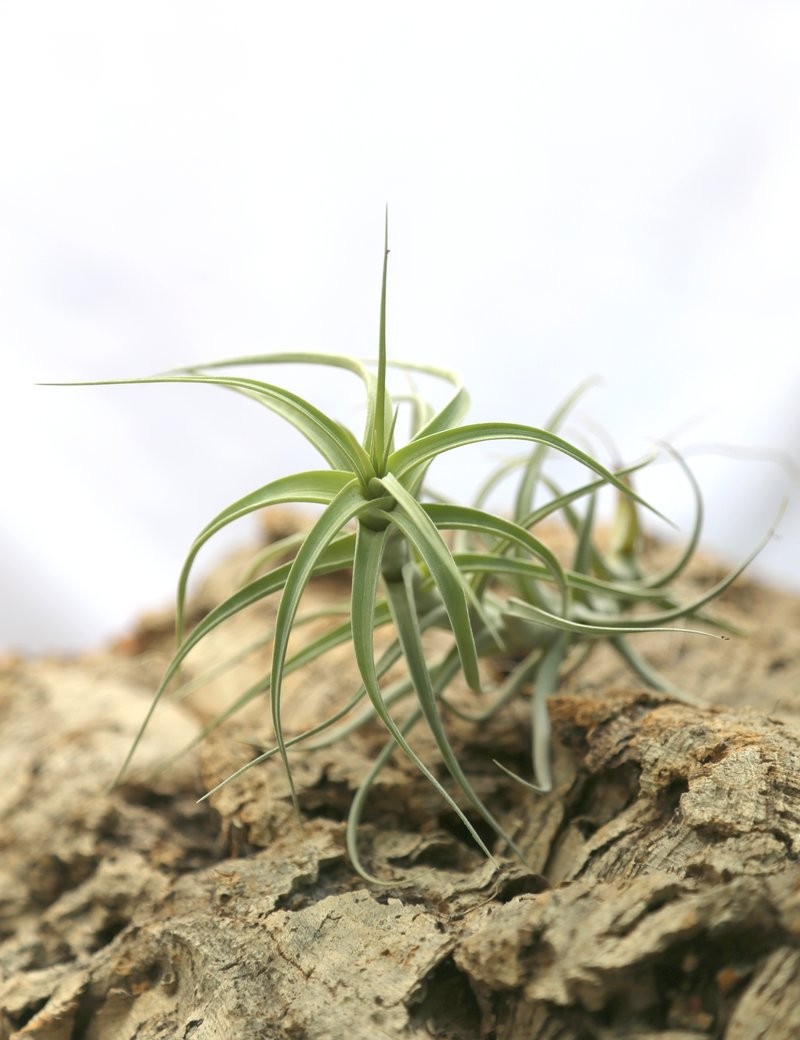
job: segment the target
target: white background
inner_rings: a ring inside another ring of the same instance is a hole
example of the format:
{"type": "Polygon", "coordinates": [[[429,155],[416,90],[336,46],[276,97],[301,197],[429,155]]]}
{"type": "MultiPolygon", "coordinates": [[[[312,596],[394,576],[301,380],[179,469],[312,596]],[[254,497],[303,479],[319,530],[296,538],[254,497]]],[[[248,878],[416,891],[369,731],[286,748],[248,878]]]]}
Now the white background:
{"type": "MultiPolygon", "coordinates": [[[[230,500],[293,468],[318,465],[296,436],[249,403],[200,387],[55,389],[36,382],[144,375],[182,364],[260,351],[299,349],[375,354],[384,203],[391,207],[389,339],[392,356],[455,366],[473,391],[473,418],[542,423],[561,398],[589,375],[604,378],[579,406],[579,417],[604,425],[627,460],[663,436],[684,448],[723,444],[751,448],[766,461],[691,455],[708,496],[706,543],[734,561],[758,543],[785,495],[792,499],[779,533],[759,560],[760,573],[800,590],[800,508],[790,472],[800,453],[800,5],[794,2],[452,3],[87,2],[0,2],[0,436],[0,646],[31,651],[77,649],[119,632],[138,611],[167,601],[188,543],[205,521],[230,500]]],[[[293,387],[358,427],[357,388],[326,377],[290,374],[293,387]]],[[[684,527],[691,513],[684,483],[662,466],[642,489],[684,527]]],[[[468,496],[480,458],[451,456],[434,471],[439,486],[468,496]]]]}

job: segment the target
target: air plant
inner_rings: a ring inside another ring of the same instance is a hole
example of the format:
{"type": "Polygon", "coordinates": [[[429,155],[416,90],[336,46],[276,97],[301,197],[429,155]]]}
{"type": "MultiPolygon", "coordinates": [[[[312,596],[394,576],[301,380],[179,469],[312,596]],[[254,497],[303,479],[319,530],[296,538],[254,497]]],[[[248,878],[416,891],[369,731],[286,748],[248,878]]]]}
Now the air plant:
{"type": "Polygon", "coordinates": [[[269,671],[203,730],[203,737],[255,698],[268,696],[276,745],[245,764],[234,776],[276,754],[282,758],[293,803],[298,807],[288,752],[295,746],[320,747],[377,718],[389,738],[355,796],[348,821],[347,846],[353,865],[365,879],[377,881],[362,864],[357,844],[358,823],[372,782],[395,751],[401,750],[440,793],[487,857],[492,853],[462,807],[415,750],[409,735],[421,721],[429,728],[446,769],[464,801],[520,858],[522,854],[474,789],[447,735],[447,712],[465,713],[446,696],[457,674],[484,699],[480,718],[488,718],[516,696],[531,696],[533,781],[516,778],[539,791],[550,789],[548,697],[557,687],[565,664],[600,640],[607,640],[641,679],[661,689],[672,689],[629,647],[626,636],[692,616],[708,622],[702,607],[732,581],[735,573],[693,603],[679,604],[669,587],[691,558],[700,533],[701,505],[696,483],[682,461],[699,504],[693,534],[674,567],[647,578],[638,566],[639,508],[650,508],[633,489],[630,476],[647,461],[613,471],[556,433],[573,400],[562,406],[545,429],[507,422],[463,424],[469,398],[457,375],[429,365],[389,363],[386,346],[387,235],[383,258],[377,363],[328,354],[286,353],[242,357],[181,369],[148,378],[91,383],[170,383],[214,385],[252,399],[294,426],[322,456],[328,468],[276,478],[225,508],[204,527],[191,546],[179,577],[176,612],[178,646],[117,779],[123,777],[152,715],[194,647],[220,625],[269,596],[279,596],[269,671]],[[278,545],[289,561],[267,554],[258,558],[246,582],[186,633],[187,586],[198,553],[217,532],[239,518],[277,504],[315,504],[323,508],[308,532],[278,545]],[[346,705],[302,734],[285,737],[281,709],[284,677],[347,641],[351,643],[361,682],[346,705]],[[362,381],[368,413],[362,439],[305,399],[277,385],[241,372],[288,363],[339,368],[362,381]],[[489,475],[471,506],[429,500],[424,483],[430,463],[449,451],[497,440],[529,443],[528,457],[489,475]],[[299,608],[304,591],[314,577],[338,571],[350,574],[352,587],[348,617],[292,654],[287,651],[291,632],[304,620],[299,608]],[[432,377],[449,386],[449,399],[438,411],[415,392],[395,405],[387,389],[387,369],[432,377]],[[575,530],[576,552],[569,568],[534,531],[545,518],[560,515],[575,530]],[[614,488],[618,497],[618,521],[605,553],[596,544],[595,500],[602,487],[614,488]],[[585,466],[590,479],[565,493],[544,474],[545,459],[554,452],[585,466]],[[521,474],[511,518],[485,508],[488,492],[517,464],[521,474]],[[502,655],[516,662],[498,689],[482,692],[478,658],[502,655]],[[450,633],[450,648],[430,661],[423,647],[423,633],[436,627],[450,633]],[[410,436],[398,446],[398,409],[403,404],[410,412],[410,436]],[[376,629],[391,625],[393,637],[376,659],[373,639],[376,629]],[[385,674],[400,660],[405,664],[405,677],[388,685],[385,674]],[[395,705],[404,700],[414,704],[398,721],[395,705]],[[550,497],[535,508],[534,495],[542,487],[550,497]],[[642,617],[637,608],[643,603],[652,609],[642,617]]]}

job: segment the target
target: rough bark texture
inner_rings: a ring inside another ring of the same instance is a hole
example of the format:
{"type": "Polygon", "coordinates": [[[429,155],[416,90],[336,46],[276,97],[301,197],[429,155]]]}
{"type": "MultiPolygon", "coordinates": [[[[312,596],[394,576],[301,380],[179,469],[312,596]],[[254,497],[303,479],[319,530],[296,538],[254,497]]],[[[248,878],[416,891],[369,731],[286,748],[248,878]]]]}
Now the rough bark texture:
{"type": "MultiPolygon", "coordinates": [[[[295,776],[304,820],[295,822],[279,762],[269,762],[198,806],[196,796],[253,753],[241,740],[270,740],[259,703],[244,720],[162,774],[147,769],[187,744],[204,720],[257,672],[258,656],[196,694],[192,707],[162,704],[137,757],[138,773],[112,794],[107,789],[143,716],[170,645],[168,616],[152,618],[113,650],[76,661],[7,661],[1,677],[0,900],[0,1037],[33,1040],[216,1040],[440,1037],[452,1040],[761,1040],[800,1037],[800,740],[796,726],[800,662],[800,602],[754,585],[741,583],[726,599],[726,615],[749,626],[750,637],[724,643],[682,637],[644,637],[642,643],[673,680],[699,696],[695,707],[644,692],[600,652],[553,702],[556,788],[538,797],[499,773],[492,759],[525,773],[527,716],[522,702],[483,727],[453,725],[469,774],[526,854],[528,869],[498,851],[499,872],[482,857],[430,787],[400,760],[390,764],[376,786],[365,817],[362,850],[373,871],[396,883],[371,889],[352,873],[343,849],[343,822],[354,787],[383,738],[373,729],[335,748],[297,756],[295,776]]],[[[352,666],[346,653],[294,680],[287,696],[287,730],[299,727],[352,688],[352,666]]],[[[270,607],[247,614],[222,640],[197,652],[196,671],[269,625],[270,607]]],[[[195,607],[201,612],[231,575],[222,567],[201,593],[195,607]]],[[[323,602],[343,594],[330,581],[314,591],[323,602]]],[[[694,572],[703,587],[716,577],[707,563],[694,572]]]]}

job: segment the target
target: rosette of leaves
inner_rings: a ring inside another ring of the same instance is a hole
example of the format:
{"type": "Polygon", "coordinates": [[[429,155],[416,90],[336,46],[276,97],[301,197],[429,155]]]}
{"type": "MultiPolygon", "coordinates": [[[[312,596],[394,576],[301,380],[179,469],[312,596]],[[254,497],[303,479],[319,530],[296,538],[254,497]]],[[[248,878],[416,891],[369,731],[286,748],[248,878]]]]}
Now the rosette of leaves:
{"type": "Polygon", "coordinates": [[[516,655],[520,661],[486,707],[486,715],[532,684],[534,787],[549,787],[547,699],[574,644],[609,638],[642,676],[647,670],[623,643],[624,635],[694,613],[701,603],[681,607],[663,590],[692,554],[695,538],[674,570],[650,583],[635,574],[627,540],[617,547],[617,561],[600,555],[593,542],[593,494],[604,485],[616,488],[624,510],[644,504],[626,480],[631,469],[614,472],[554,432],[567,408],[558,413],[548,429],[507,422],[464,424],[469,398],[456,375],[428,365],[396,366],[435,377],[451,387],[446,404],[437,411],[415,393],[408,397],[412,428],[406,443],[397,445],[397,410],[387,390],[386,313],[387,244],[384,249],[377,363],[370,366],[352,358],[324,354],[286,353],[241,357],[140,379],[99,381],[84,385],[168,383],[213,385],[249,398],[286,420],[320,453],[328,468],[290,475],[271,481],[222,510],[197,536],[182,567],[177,594],[177,649],[119,775],[124,775],[150,718],[194,647],[216,628],[265,597],[279,596],[269,672],[202,731],[205,735],[257,696],[268,696],[276,745],[244,765],[234,776],[276,753],[282,758],[292,799],[297,806],[288,752],[296,744],[331,741],[374,718],[386,728],[388,740],[354,799],[347,830],[348,851],[358,872],[376,882],[360,861],[356,838],[358,822],[371,784],[393,752],[401,750],[436,788],[487,856],[492,854],[466,814],[472,809],[518,854],[522,854],[475,791],[447,737],[447,687],[460,672],[473,690],[480,691],[479,657],[493,654],[516,655]],[[278,547],[292,552],[290,561],[276,564],[267,555],[256,561],[252,578],[216,607],[187,635],[184,624],[188,581],[199,551],[218,531],[251,512],[286,503],[321,505],[321,513],[301,539],[289,539],[278,547]],[[484,508],[485,491],[473,506],[425,501],[424,480],[431,462],[449,451],[495,440],[528,442],[534,449],[524,466],[512,519],[484,508]],[[346,705],[306,733],[285,737],[281,701],[284,676],[349,640],[362,682],[346,705]],[[339,368],[359,378],[366,394],[367,416],[362,438],[305,399],[276,384],[240,372],[287,363],[339,368]],[[350,573],[352,590],[347,619],[290,656],[288,646],[304,591],[314,577],[338,571],[350,573]],[[548,451],[569,457],[589,470],[591,480],[567,494],[549,484],[550,502],[534,510],[533,498],[548,451]],[[532,530],[542,519],[560,511],[578,531],[576,560],[568,569],[532,530]],[[410,743],[410,731],[422,721],[427,725],[464,807],[453,797],[410,743]],[[444,628],[453,636],[450,651],[432,661],[427,660],[421,635],[431,627],[444,628]],[[394,626],[393,640],[376,660],[373,638],[376,627],[394,626]],[[658,603],[659,613],[631,620],[627,607],[644,599],[658,603]],[[385,674],[401,658],[406,665],[406,679],[387,685],[385,674]],[[397,721],[394,705],[410,696],[415,705],[397,721]],[[582,517],[574,511],[581,499],[590,503],[582,517]],[[456,544],[449,547],[445,533],[456,532],[456,544]]]}

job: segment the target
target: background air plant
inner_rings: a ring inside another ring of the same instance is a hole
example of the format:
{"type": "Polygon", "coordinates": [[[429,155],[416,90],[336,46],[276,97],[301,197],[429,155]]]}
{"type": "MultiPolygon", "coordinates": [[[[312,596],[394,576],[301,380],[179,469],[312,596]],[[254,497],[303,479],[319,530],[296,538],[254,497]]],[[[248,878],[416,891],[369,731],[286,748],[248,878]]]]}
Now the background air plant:
{"type": "Polygon", "coordinates": [[[464,812],[410,743],[410,731],[423,720],[430,730],[447,771],[466,802],[518,855],[523,856],[474,790],[447,736],[446,715],[465,712],[447,699],[448,688],[459,672],[474,691],[481,693],[478,658],[501,654],[514,662],[504,682],[487,694],[479,718],[486,719],[516,696],[531,693],[533,783],[539,791],[550,789],[548,697],[557,687],[563,668],[588,653],[598,639],[607,640],[641,679],[661,690],[672,689],[628,646],[627,634],[658,628],[685,616],[711,621],[701,610],[735,577],[735,573],[694,602],[681,605],[669,588],[691,558],[699,538],[702,510],[697,484],[681,460],[696,496],[697,512],[693,533],[676,563],[661,575],[644,576],[638,562],[640,535],[637,507],[645,505],[632,488],[630,476],[647,461],[612,471],[556,433],[573,400],[553,415],[547,429],[504,422],[462,425],[469,399],[457,376],[429,365],[393,365],[408,374],[423,373],[450,385],[450,397],[438,412],[415,392],[401,399],[410,414],[410,437],[398,447],[398,409],[387,391],[386,308],[387,244],[384,251],[377,364],[369,365],[345,356],[293,353],[250,356],[183,369],[148,378],[110,382],[211,384],[247,397],[289,421],[317,450],[329,468],[277,478],[222,510],[197,536],[183,566],[177,592],[177,649],[120,773],[126,770],[150,718],[192,649],[218,626],[265,597],[280,595],[272,641],[271,670],[202,731],[203,737],[256,697],[268,695],[276,745],[247,763],[233,776],[278,753],[297,807],[288,751],[297,744],[319,747],[376,718],[387,729],[388,740],[354,798],[347,829],[348,851],[358,872],[376,882],[360,861],[356,838],[359,819],[371,784],[393,752],[400,748],[437,789],[487,856],[492,853],[464,812]],[[257,558],[245,583],[210,612],[188,635],[184,629],[187,588],[194,561],[205,543],[226,525],[257,510],[285,503],[323,506],[310,531],[278,544],[290,561],[276,564],[275,548],[257,558]],[[281,702],[284,676],[350,640],[362,683],[345,706],[304,733],[287,738],[283,732],[281,702]],[[304,399],[279,386],[240,372],[285,363],[339,367],[362,381],[368,414],[362,439],[304,399]],[[528,456],[489,475],[470,506],[428,499],[423,482],[431,462],[448,451],[492,440],[521,441],[533,446],[528,456]],[[303,592],[314,577],[336,571],[350,571],[352,587],[348,618],[290,655],[289,636],[302,617],[298,612],[303,592]],[[543,520],[559,514],[575,532],[574,560],[567,567],[534,531],[543,520]],[[543,472],[548,452],[566,456],[586,467],[591,479],[565,493],[543,472]],[[596,495],[610,485],[618,495],[617,520],[605,552],[596,542],[596,495]],[[491,489],[517,466],[520,478],[510,519],[484,507],[491,489]],[[433,627],[450,633],[451,645],[431,661],[426,655],[421,636],[433,627]],[[393,625],[393,638],[376,660],[374,631],[393,625]],[[405,664],[405,678],[387,685],[385,675],[399,660],[405,664]],[[410,697],[414,705],[398,719],[394,706],[410,697]],[[539,488],[549,496],[542,505],[534,505],[539,488]]]}

